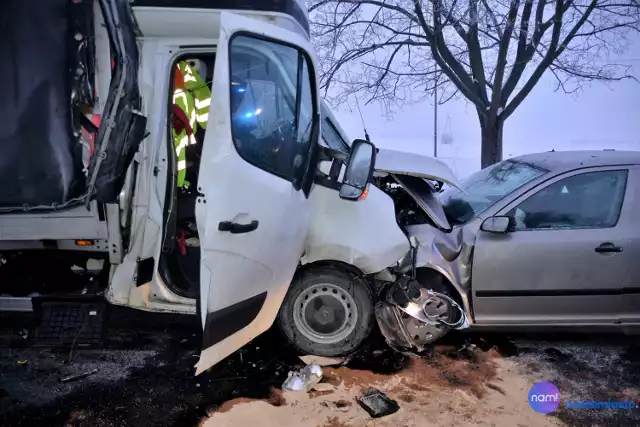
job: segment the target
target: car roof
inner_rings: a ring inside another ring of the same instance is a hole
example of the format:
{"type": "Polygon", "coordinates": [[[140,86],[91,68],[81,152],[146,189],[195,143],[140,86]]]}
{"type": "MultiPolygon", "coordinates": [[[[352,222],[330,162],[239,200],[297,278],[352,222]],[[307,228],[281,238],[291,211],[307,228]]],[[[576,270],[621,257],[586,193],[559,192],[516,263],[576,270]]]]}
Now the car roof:
{"type": "Polygon", "coordinates": [[[511,159],[530,163],[539,166],[554,172],[567,171],[587,167],[627,165],[636,165],[640,164],[640,151],[590,150],[586,151],[554,151],[531,154],[515,157],[511,159]]]}

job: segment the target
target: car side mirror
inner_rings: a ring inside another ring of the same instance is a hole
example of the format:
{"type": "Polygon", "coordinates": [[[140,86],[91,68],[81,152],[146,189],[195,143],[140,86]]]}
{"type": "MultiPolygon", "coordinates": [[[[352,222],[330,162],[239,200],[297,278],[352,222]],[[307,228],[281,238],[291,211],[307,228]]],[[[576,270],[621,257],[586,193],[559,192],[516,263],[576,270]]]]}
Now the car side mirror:
{"type": "Polygon", "coordinates": [[[486,232],[503,234],[507,232],[511,229],[512,223],[512,219],[507,216],[496,216],[485,219],[481,226],[481,230],[486,232]]]}
{"type": "Polygon", "coordinates": [[[375,164],[375,157],[376,151],[375,147],[371,142],[364,140],[356,139],[351,146],[349,159],[346,168],[343,181],[340,187],[339,195],[342,199],[353,200],[358,200],[364,193],[368,184],[371,180],[375,164]]]}

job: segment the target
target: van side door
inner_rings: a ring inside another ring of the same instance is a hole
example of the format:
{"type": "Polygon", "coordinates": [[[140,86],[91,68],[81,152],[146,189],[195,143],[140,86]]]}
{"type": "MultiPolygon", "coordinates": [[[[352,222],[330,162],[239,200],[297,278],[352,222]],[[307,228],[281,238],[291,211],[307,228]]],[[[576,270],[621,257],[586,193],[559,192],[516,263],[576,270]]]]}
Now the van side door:
{"type": "Polygon", "coordinates": [[[212,86],[209,118],[200,167],[197,190],[201,195],[196,202],[196,219],[201,246],[200,309],[203,327],[203,347],[196,374],[203,372],[272,326],[304,250],[311,212],[310,193],[316,166],[315,156],[319,132],[319,98],[316,83],[316,65],[311,44],[298,34],[258,20],[222,12],[212,86]]]}

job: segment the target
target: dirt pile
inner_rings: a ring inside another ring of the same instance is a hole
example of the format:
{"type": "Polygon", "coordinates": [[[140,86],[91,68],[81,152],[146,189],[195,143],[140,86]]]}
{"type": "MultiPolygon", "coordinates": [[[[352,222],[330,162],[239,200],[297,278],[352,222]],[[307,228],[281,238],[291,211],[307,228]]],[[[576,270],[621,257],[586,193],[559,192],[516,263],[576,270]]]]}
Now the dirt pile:
{"type": "Polygon", "coordinates": [[[405,355],[387,350],[364,351],[344,366],[336,368],[325,368],[323,381],[337,386],[341,384],[348,388],[363,389],[384,381],[392,379],[400,382],[403,387],[415,392],[424,392],[436,387],[455,387],[470,391],[478,397],[482,397],[490,380],[495,377],[496,371],[494,359],[498,354],[492,350],[484,352],[477,348],[468,351],[464,346],[460,349],[450,346],[440,348],[435,347],[432,351],[420,356],[414,355],[405,355]]]}
{"type": "Polygon", "coordinates": [[[444,425],[508,427],[517,426],[558,426],[557,420],[533,412],[528,406],[526,396],[530,385],[511,361],[497,357],[491,351],[484,354],[455,356],[435,352],[421,357],[387,353],[396,363],[390,361],[385,353],[370,353],[356,357],[345,366],[334,368],[324,368],[324,384],[335,384],[333,392],[314,395],[298,392],[285,393],[286,405],[275,407],[263,400],[244,403],[235,400],[232,409],[223,413],[219,411],[205,422],[203,427],[229,427],[255,424],[278,427],[394,427],[399,425],[409,427],[423,427],[431,425],[444,425]],[[355,401],[366,388],[376,387],[401,406],[397,413],[376,419],[371,418],[355,401]],[[351,366],[362,368],[365,363],[370,369],[357,369],[351,366]]]}

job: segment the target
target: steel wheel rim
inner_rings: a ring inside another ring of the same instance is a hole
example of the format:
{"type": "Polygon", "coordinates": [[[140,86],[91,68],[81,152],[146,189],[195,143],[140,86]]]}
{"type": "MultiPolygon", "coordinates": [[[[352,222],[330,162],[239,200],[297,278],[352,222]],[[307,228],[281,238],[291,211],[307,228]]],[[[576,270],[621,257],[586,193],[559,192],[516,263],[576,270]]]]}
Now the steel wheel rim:
{"type": "Polygon", "coordinates": [[[357,307],[353,296],[337,285],[326,283],[319,283],[311,286],[302,291],[294,301],[293,316],[294,324],[301,334],[312,341],[324,344],[331,344],[341,341],[350,335],[356,327],[358,315],[357,307]]]}

